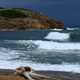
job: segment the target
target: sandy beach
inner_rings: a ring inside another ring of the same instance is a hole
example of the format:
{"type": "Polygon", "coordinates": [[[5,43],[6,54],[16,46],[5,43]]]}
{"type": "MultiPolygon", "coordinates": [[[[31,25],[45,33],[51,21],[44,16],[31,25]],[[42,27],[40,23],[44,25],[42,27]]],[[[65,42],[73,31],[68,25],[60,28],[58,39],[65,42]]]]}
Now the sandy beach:
{"type": "MultiPolygon", "coordinates": [[[[51,78],[46,79],[44,78],[40,78],[36,77],[38,78],[34,77],[35,80],[80,80],[80,74],[78,73],[67,72],[53,71],[37,71],[35,72],[43,75],[46,75],[51,78]]],[[[24,76],[15,75],[14,73],[15,71],[14,70],[4,69],[0,69],[0,80],[29,80],[23,77],[24,76]]]]}

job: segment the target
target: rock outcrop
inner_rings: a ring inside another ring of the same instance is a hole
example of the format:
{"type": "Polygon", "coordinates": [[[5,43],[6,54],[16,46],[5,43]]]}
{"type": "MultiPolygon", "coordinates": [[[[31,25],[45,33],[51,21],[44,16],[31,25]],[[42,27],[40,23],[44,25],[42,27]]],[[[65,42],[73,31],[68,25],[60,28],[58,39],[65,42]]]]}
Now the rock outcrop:
{"type": "Polygon", "coordinates": [[[47,16],[41,15],[41,14],[28,9],[0,9],[0,30],[3,31],[7,31],[5,30],[9,31],[22,30],[26,31],[24,30],[33,29],[55,29],[53,28],[63,29],[64,27],[64,23],[62,21],[54,20],[56,19],[51,19],[47,16]]]}

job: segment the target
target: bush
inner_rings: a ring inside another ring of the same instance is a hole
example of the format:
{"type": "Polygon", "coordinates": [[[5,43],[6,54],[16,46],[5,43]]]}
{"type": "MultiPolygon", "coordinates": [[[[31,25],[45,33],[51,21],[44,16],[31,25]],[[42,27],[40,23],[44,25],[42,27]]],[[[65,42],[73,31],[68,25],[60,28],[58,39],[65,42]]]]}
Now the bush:
{"type": "Polygon", "coordinates": [[[0,10],[0,16],[4,17],[13,18],[21,17],[22,18],[27,16],[23,13],[23,12],[19,10],[15,10],[11,9],[6,10],[2,9],[4,10],[0,10]]]}
{"type": "Polygon", "coordinates": [[[5,9],[2,7],[0,7],[0,9],[5,9]]]}

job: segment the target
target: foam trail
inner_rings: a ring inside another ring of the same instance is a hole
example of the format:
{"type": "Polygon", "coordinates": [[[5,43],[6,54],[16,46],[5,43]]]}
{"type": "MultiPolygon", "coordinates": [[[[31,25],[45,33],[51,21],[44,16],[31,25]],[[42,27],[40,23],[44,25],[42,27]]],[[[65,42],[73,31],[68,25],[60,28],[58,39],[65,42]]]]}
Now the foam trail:
{"type": "Polygon", "coordinates": [[[80,50],[80,43],[66,42],[68,43],[62,42],[63,43],[59,42],[49,41],[35,40],[20,40],[15,42],[17,43],[15,44],[22,44],[26,46],[28,42],[29,44],[32,43],[30,44],[34,43],[32,44],[39,46],[36,48],[40,49],[53,50],[80,50]]]}
{"type": "Polygon", "coordinates": [[[80,43],[62,43],[50,41],[46,41],[36,40],[38,41],[33,41],[36,45],[40,45],[39,46],[38,48],[43,49],[56,50],[80,50],[80,43]]]}
{"type": "MultiPolygon", "coordinates": [[[[70,64],[72,63],[68,64],[64,63],[60,64],[54,64],[42,63],[38,63],[28,60],[29,61],[16,60],[18,61],[14,60],[10,60],[12,58],[14,57],[18,57],[17,56],[16,54],[20,54],[15,50],[12,50],[8,49],[8,50],[4,48],[1,48],[0,51],[1,54],[0,59],[0,69],[15,69],[16,67],[25,66],[29,66],[36,70],[42,70],[47,71],[45,70],[49,71],[47,70],[51,71],[49,70],[54,71],[61,71],[72,72],[76,72],[80,73],[80,64],[70,64]],[[7,58],[4,57],[5,55],[6,57],[7,58]],[[7,59],[9,59],[8,61],[7,59]],[[6,68],[5,66],[6,64],[6,68]],[[13,55],[14,55],[14,56],[13,57],[13,55]],[[2,57],[2,58],[1,59],[1,57],[2,57]]],[[[40,42],[39,44],[41,44],[40,42]]]]}
{"type": "Polygon", "coordinates": [[[69,33],[65,33],[55,32],[50,32],[45,38],[45,39],[56,40],[62,40],[60,41],[65,40],[69,39],[69,33]]]}
{"type": "Polygon", "coordinates": [[[32,63],[28,62],[30,63],[26,62],[14,62],[4,61],[0,61],[0,69],[14,69],[21,66],[29,66],[33,68],[34,70],[38,70],[49,71],[60,71],[73,72],[80,73],[80,65],[76,64],[59,64],[61,65],[57,64],[53,65],[49,64],[42,64],[36,63],[32,63]],[[6,64],[6,68],[5,66],[6,64]]]}

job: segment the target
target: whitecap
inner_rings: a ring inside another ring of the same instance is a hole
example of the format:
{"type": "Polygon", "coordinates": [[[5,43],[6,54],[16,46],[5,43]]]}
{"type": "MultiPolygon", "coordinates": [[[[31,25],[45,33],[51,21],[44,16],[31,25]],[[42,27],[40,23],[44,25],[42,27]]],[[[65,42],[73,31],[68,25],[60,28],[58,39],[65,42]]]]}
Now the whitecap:
{"type": "Polygon", "coordinates": [[[45,39],[54,40],[61,40],[61,41],[69,39],[69,33],[65,33],[55,32],[50,32],[45,38],[45,39]]]}

